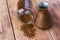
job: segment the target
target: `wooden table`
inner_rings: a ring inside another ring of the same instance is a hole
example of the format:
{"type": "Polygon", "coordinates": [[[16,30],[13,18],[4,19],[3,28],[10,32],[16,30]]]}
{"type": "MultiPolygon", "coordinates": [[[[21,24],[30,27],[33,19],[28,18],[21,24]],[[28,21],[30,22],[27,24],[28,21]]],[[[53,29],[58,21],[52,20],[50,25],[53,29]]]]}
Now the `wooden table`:
{"type": "Polygon", "coordinates": [[[35,32],[32,32],[36,35],[32,38],[30,38],[24,35],[24,33],[21,29],[22,22],[18,19],[16,13],[17,15],[17,4],[18,0],[0,0],[0,40],[60,40],[60,10],[59,6],[60,8],[60,4],[59,0],[36,0],[38,3],[42,1],[46,1],[50,3],[50,6],[49,11],[50,11],[53,23],[53,25],[51,29],[47,30],[41,30],[36,27],[35,28],[35,32]]]}

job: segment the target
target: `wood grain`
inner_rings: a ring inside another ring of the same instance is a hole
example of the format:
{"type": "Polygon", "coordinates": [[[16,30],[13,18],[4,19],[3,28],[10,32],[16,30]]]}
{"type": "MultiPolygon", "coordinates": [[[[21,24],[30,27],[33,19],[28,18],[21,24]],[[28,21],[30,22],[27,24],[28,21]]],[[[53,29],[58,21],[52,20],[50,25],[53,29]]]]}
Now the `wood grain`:
{"type": "Polygon", "coordinates": [[[15,35],[16,39],[17,40],[53,40],[51,36],[49,31],[47,30],[44,31],[39,29],[36,27],[34,28],[36,29],[35,33],[35,37],[34,38],[30,38],[25,36],[23,31],[21,29],[22,22],[18,19],[17,15],[17,11],[18,9],[17,8],[18,4],[17,6],[18,0],[8,0],[8,5],[9,9],[12,22],[15,35]]]}
{"type": "Polygon", "coordinates": [[[12,27],[10,21],[9,15],[7,7],[6,0],[0,0],[0,33],[1,31],[0,36],[0,40],[14,40],[14,37],[12,27]]]}
{"type": "MultiPolygon", "coordinates": [[[[50,12],[53,24],[52,28],[48,30],[44,30],[38,29],[35,25],[34,28],[29,29],[28,28],[26,32],[30,30],[34,31],[32,30],[35,29],[35,32],[32,33],[35,34],[33,38],[32,37],[30,38],[26,36],[25,35],[24,31],[22,30],[21,29],[22,26],[20,25],[24,24],[20,21],[20,18],[19,20],[17,16],[18,6],[18,0],[6,0],[8,1],[4,0],[0,0],[0,40],[60,40],[60,4],[59,0],[58,1],[56,0],[51,0],[53,1],[49,0],[36,0],[37,3],[35,4],[34,0],[32,0],[33,4],[32,3],[33,7],[34,13],[36,12],[37,14],[38,11],[36,7],[37,5],[38,4],[43,1],[47,1],[50,5],[49,12],[50,12]],[[8,3],[7,4],[7,2],[8,2],[8,3]],[[10,17],[11,17],[11,18],[10,19],[10,17]],[[12,22],[12,23],[11,24],[11,22],[12,22]]],[[[27,28],[27,27],[26,26],[26,28],[27,28]]]]}
{"type": "MultiPolygon", "coordinates": [[[[1,19],[3,18],[0,16],[0,33],[2,33],[3,32],[2,22],[1,22],[2,20],[1,19]]],[[[1,15],[1,14],[0,14],[1,15]]]]}
{"type": "Polygon", "coordinates": [[[60,40],[59,35],[60,37],[59,33],[60,35],[59,31],[60,29],[59,28],[60,24],[59,26],[60,22],[59,20],[60,20],[59,14],[60,16],[59,12],[60,13],[59,7],[60,7],[59,5],[58,7],[59,3],[58,2],[60,1],[56,1],[52,3],[52,8],[51,6],[50,10],[52,13],[51,14],[53,18],[52,17],[53,22],[53,26],[51,30],[50,29],[50,33],[53,34],[51,35],[55,37],[52,37],[56,40],[60,40]],[[55,5],[56,5],[56,6],[55,7],[55,5]]]}

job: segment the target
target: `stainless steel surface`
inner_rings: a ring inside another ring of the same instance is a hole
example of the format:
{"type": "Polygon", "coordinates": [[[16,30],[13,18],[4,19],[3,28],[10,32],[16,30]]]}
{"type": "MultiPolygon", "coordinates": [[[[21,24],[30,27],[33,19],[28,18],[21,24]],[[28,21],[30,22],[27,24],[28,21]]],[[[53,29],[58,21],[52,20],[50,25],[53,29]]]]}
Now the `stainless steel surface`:
{"type": "Polygon", "coordinates": [[[48,8],[49,6],[50,5],[46,2],[41,2],[38,6],[38,7],[40,10],[44,10],[48,8]]]}

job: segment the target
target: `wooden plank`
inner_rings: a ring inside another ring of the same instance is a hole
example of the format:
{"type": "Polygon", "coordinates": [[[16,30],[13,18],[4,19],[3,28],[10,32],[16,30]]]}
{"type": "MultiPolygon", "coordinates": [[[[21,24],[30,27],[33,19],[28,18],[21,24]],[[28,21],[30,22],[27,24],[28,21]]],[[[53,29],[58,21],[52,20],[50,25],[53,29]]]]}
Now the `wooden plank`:
{"type": "Polygon", "coordinates": [[[0,30],[3,30],[1,34],[0,32],[0,40],[14,40],[14,36],[12,28],[10,21],[8,10],[6,2],[6,0],[0,0],[0,15],[1,19],[0,17],[1,22],[0,23],[2,23],[1,27],[2,25],[2,28],[0,30]]]}
{"type": "MultiPolygon", "coordinates": [[[[12,22],[13,26],[16,39],[17,40],[53,40],[48,30],[43,31],[43,30],[38,29],[37,27],[34,27],[36,31],[35,30],[35,34],[34,38],[30,38],[25,36],[23,31],[21,29],[22,22],[19,20],[16,14],[17,14],[17,8],[18,10],[17,6],[18,0],[8,0],[8,5],[9,9],[12,22]]],[[[28,28],[28,30],[29,30],[29,29],[28,28]]]]}
{"type": "Polygon", "coordinates": [[[1,15],[0,18],[0,33],[4,32],[3,31],[3,29],[1,19],[1,15]]]}
{"type": "Polygon", "coordinates": [[[60,27],[59,28],[60,24],[59,26],[60,22],[60,15],[59,17],[60,13],[59,15],[60,11],[59,8],[60,6],[58,6],[59,4],[60,3],[56,1],[58,0],[54,1],[52,4],[52,6],[50,10],[51,12],[52,10],[52,14],[53,20],[52,18],[53,22],[53,27],[50,31],[51,35],[55,37],[52,37],[56,40],[60,40],[60,31],[59,33],[60,27]]]}

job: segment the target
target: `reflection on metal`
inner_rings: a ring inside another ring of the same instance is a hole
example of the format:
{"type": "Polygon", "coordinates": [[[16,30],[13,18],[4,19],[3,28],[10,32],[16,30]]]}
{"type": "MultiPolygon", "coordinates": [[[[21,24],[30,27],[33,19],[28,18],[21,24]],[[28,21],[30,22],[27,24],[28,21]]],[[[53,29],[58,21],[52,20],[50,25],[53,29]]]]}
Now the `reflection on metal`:
{"type": "Polygon", "coordinates": [[[41,2],[38,6],[38,7],[40,10],[44,10],[48,8],[49,6],[50,5],[46,2],[41,2]]]}
{"type": "Polygon", "coordinates": [[[49,4],[46,2],[42,2],[38,5],[39,11],[39,12],[37,16],[37,18],[35,24],[38,28],[43,29],[47,29],[51,28],[52,24],[51,18],[50,14],[48,10],[49,4]]]}

